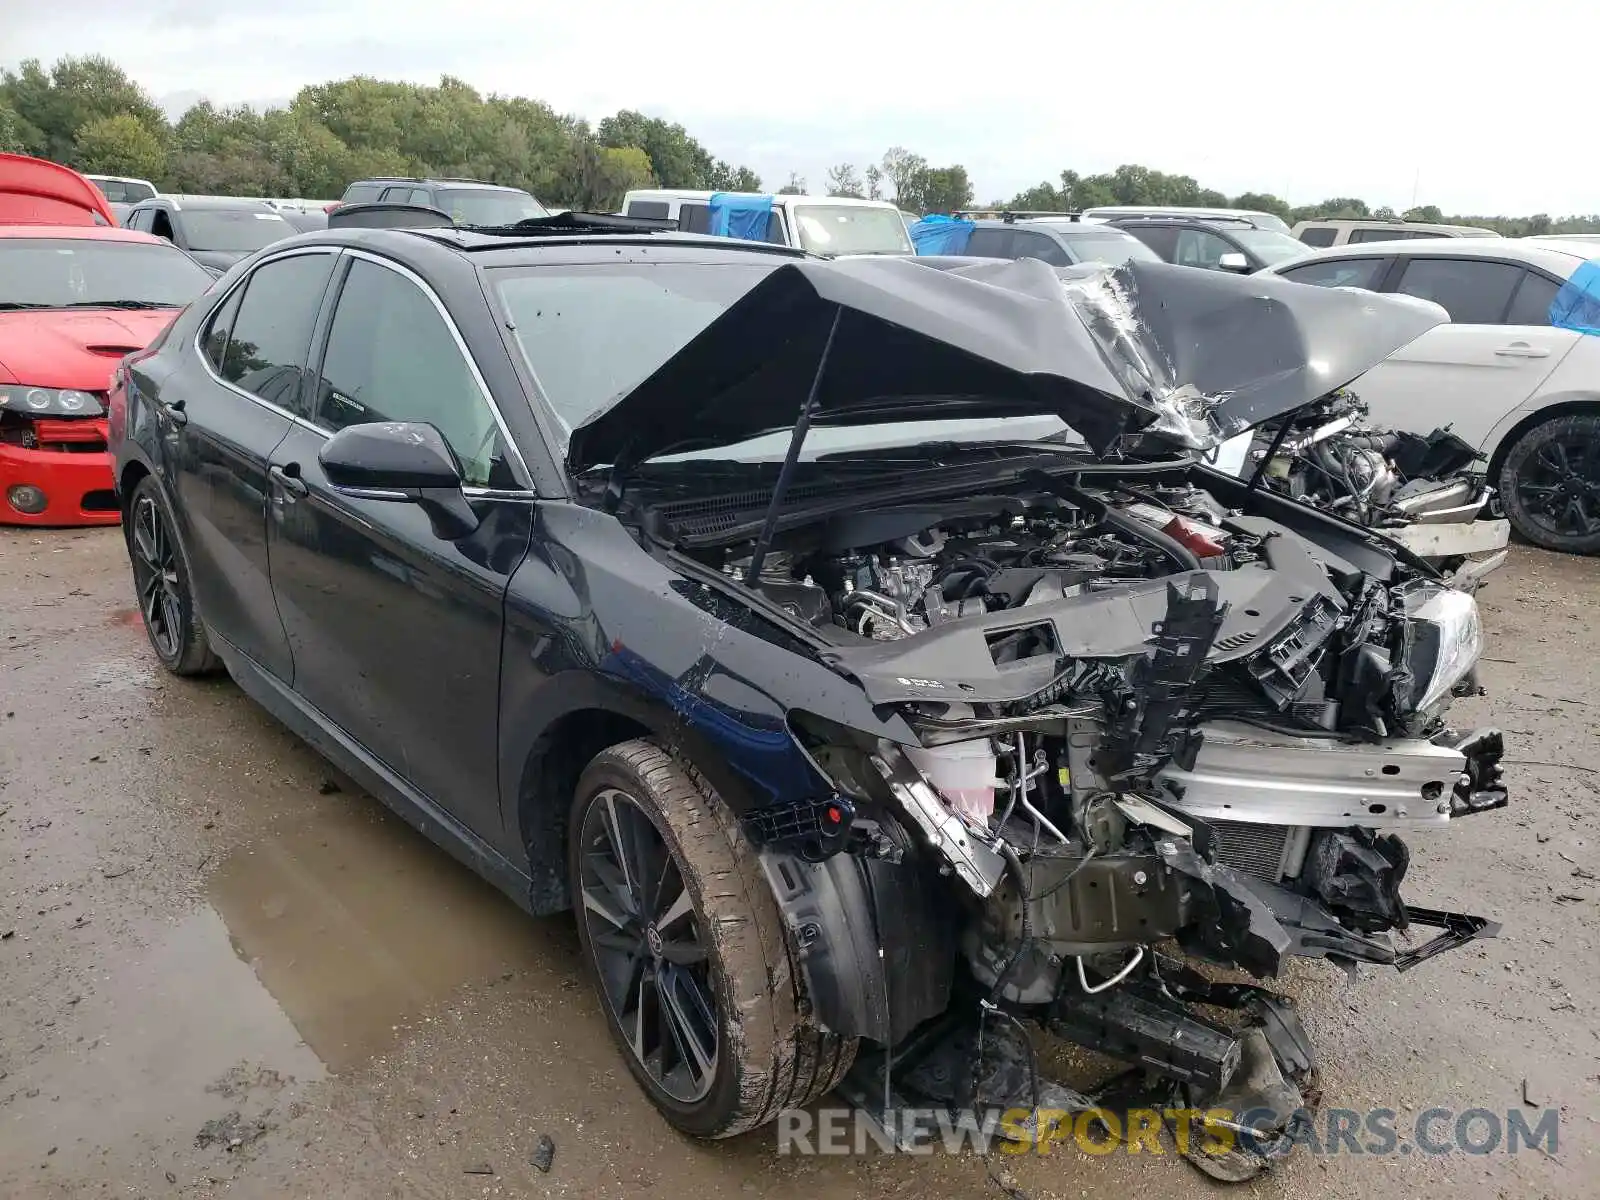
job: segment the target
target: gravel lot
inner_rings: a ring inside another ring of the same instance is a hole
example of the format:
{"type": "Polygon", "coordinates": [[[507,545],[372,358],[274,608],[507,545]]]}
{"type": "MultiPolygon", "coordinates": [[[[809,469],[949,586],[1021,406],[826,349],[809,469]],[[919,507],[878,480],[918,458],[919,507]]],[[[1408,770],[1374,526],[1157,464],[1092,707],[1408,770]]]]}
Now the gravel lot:
{"type": "MultiPolygon", "coordinates": [[[[138,622],[118,531],[0,533],[0,1196],[531,1197],[983,1197],[1003,1194],[974,1155],[779,1158],[771,1131],[711,1146],[678,1138],[652,1113],[612,1047],[579,965],[568,919],[532,921],[354,788],[223,680],[195,685],[160,674],[138,622]],[[558,1147],[547,1175],[529,1164],[540,1134],[558,1147]]],[[[1484,698],[1462,703],[1461,724],[1496,721],[1511,741],[1513,807],[1414,843],[1410,899],[1501,919],[1505,934],[1402,975],[1364,971],[1355,981],[1316,963],[1288,980],[1322,1056],[1326,1106],[1397,1109],[1402,1134],[1420,1110],[1554,1106],[1562,1113],[1557,1153],[1429,1154],[1298,1156],[1244,1188],[1216,1188],[1171,1155],[1093,1157],[1071,1147],[993,1167],[1027,1197],[1081,1197],[1114,1190],[1157,1198],[1229,1190],[1246,1197],[1600,1197],[1595,1146],[1600,1134],[1600,818],[1600,561],[1565,559],[1519,547],[1482,596],[1491,637],[1484,698]]]]}

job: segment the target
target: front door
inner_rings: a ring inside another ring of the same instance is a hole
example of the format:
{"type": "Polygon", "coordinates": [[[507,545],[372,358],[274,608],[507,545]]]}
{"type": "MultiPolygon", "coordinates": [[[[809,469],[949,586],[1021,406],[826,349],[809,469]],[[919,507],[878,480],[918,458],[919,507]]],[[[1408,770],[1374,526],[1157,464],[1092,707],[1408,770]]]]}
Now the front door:
{"type": "Polygon", "coordinates": [[[291,673],[289,647],[271,591],[267,541],[268,458],[288,432],[299,412],[313,327],[338,256],[332,249],[296,253],[264,262],[228,296],[201,332],[201,378],[184,391],[185,406],[167,442],[168,470],[182,501],[175,509],[188,524],[181,530],[189,553],[199,607],[209,628],[268,671],[286,681],[291,673]]]}
{"type": "Polygon", "coordinates": [[[486,390],[441,309],[415,278],[374,258],[350,255],[320,360],[311,427],[294,427],[273,455],[275,486],[269,531],[273,589],[293,652],[293,690],[401,778],[503,852],[515,851],[515,832],[502,829],[497,770],[499,674],[505,591],[527,548],[535,508],[520,466],[515,466],[486,390]],[[439,538],[422,509],[406,501],[354,498],[330,487],[317,456],[328,435],[350,425],[380,421],[414,421],[434,424],[456,453],[481,527],[459,543],[439,538]]]}

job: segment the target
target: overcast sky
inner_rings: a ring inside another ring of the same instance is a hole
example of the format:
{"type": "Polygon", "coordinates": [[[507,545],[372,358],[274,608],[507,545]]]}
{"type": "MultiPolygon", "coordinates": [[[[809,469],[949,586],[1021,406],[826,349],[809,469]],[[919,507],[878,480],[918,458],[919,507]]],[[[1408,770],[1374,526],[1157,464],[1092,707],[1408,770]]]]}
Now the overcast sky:
{"type": "Polygon", "coordinates": [[[1584,107],[1592,91],[1574,37],[1587,47],[1599,23],[1592,0],[1529,0],[1491,6],[1479,0],[1357,0],[1303,6],[1248,0],[1135,0],[1087,5],[1031,0],[992,5],[925,0],[808,0],[779,4],[409,0],[0,0],[0,65],[91,52],[111,56],[169,108],[204,95],[219,103],[286,101],[303,85],[359,73],[432,84],[448,72],[482,89],[531,96],[594,120],[623,106],[680,121],[718,157],[753,166],[774,189],[795,169],[818,189],[831,163],[874,161],[889,144],[902,144],[938,164],[965,164],[981,201],[1004,197],[1070,167],[1086,175],[1130,161],[1183,174],[1226,192],[1268,190],[1299,204],[1344,194],[1403,209],[1415,200],[1458,213],[1600,212],[1600,163],[1584,107]]]}

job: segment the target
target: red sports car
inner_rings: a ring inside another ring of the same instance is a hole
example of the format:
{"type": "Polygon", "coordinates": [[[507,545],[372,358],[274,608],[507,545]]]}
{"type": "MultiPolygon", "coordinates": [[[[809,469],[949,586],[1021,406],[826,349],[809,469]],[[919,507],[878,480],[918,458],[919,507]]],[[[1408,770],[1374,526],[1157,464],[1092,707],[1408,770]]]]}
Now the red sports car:
{"type": "Polygon", "coordinates": [[[116,228],[102,195],[77,172],[42,160],[0,154],[0,524],[55,525],[116,524],[119,519],[106,440],[105,400],[112,375],[123,355],[147,347],[188,303],[211,286],[213,276],[179,249],[152,235],[116,228]]]}

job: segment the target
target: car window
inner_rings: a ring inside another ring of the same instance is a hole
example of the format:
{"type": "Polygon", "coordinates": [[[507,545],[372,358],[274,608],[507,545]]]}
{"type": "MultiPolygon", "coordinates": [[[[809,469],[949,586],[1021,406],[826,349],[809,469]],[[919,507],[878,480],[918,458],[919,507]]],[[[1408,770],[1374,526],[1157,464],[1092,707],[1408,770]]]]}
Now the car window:
{"type": "Polygon", "coordinates": [[[1161,259],[1170,263],[1176,261],[1178,229],[1170,226],[1140,226],[1135,224],[1118,227],[1134,236],[1151,248],[1161,259]]]}
{"type": "Polygon", "coordinates": [[[1400,240],[1407,240],[1416,236],[1415,231],[1394,227],[1365,227],[1350,229],[1346,243],[1355,243],[1400,240]]]}
{"type": "Polygon", "coordinates": [[[1237,251],[1235,247],[1219,236],[1208,231],[1186,228],[1182,228],[1177,231],[1175,258],[1171,260],[1180,265],[1216,269],[1223,254],[1237,251]]]}
{"type": "MultiPolygon", "coordinates": [[[[334,254],[301,254],[268,262],[254,271],[245,286],[224,347],[214,348],[208,340],[207,349],[221,376],[238,387],[291,412],[306,416],[301,385],[305,370],[312,330],[335,260],[334,254]]],[[[225,305],[218,319],[228,313],[225,305]]]]}
{"type": "Polygon", "coordinates": [[[683,202],[679,208],[678,220],[680,230],[684,232],[706,234],[710,232],[710,210],[708,204],[683,202]]]}
{"type": "Polygon", "coordinates": [[[1319,247],[1329,247],[1333,245],[1337,236],[1338,230],[1334,228],[1308,228],[1299,235],[1299,240],[1308,246],[1319,247]]]}
{"type": "Polygon", "coordinates": [[[776,267],[777,263],[730,262],[721,264],[599,265],[529,268],[498,268],[489,273],[526,363],[564,434],[611,406],[649,376],[776,267]]]}
{"type": "Polygon", "coordinates": [[[210,319],[201,343],[204,355],[216,372],[226,378],[225,357],[231,331],[244,295],[244,286],[233,290],[223,304],[210,319]]]}
{"type": "Polygon", "coordinates": [[[1526,270],[1505,318],[1506,325],[1529,326],[1550,326],[1549,313],[1559,290],[1559,285],[1550,278],[1526,270]]]}
{"type": "Polygon", "coordinates": [[[1064,235],[1071,260],[1077,263],[1098,262],[1116,267],[1128,261],[1161,261],[1160,256],[1143,242],[1132,236],[1107,226],[1075,228],[1064,235]]]}
{"type": "Polygon", "coordinates": [[[669,217],[670,207],[666,201],[648,201],[634,200],[627,205],[626,215],[633,217],[655,219],[665,219],[669,217]]]}
{"type": "Polygon", "coordinates": [[[1055,240],[1044,234],[1035,231],[1014,230],[1010,257],[1015,258],[1032,257],[1051,264],[1068,265],[1071,260],[1055,240]]]}
{"type": "Polygon", "coordinates": [[[433,424],[454,451],[462,469],[463,482],[470,486],[517,486],[505,461],[507,450],[490,405],[446,321],[430,298],[413,282],[392,270],[364,260],[355,260],[340,294],[321,367],[315,423],[333,431],[355,425],[392,420],[433,424]]]}
{"type": "Polygon", "coordinates": [[[145,232],[151,232],[153,228],[154,210],[147,208],[137,210],[128,217],[127,227],[145,232]]]}
{"type": "Polygon", "coordinates": [[[343,198],[343,203],[364,203],[373,201],[379,198],[383,189],[380,185],[365,183],[354,183],[347,188],[343,198]]]}
{"type": "Polygon", "coordinates": [[[406,202],[412,205],[418,206],[437,207],[430,191],[424,188],[412,188],[406,202]]]}
{"type": "Polygon", "coordinates": [[[1009,258],[1013,234],[1012,230],[1004,228],[976,228],[971,233],[964,253],[968,256],[999,258],[1009,258]]]}
{"type": "Polygon", "coordinates": [[[1524,271],[1516,265],[1459,258],[1412,258],[1404,269],[1397,291],[1437,302],[1445,308],[1453,322],[1468,324],[1499,324],[1524,271]]]}
{"type": "Polygon", "coordinates": [[[225,252],[249,253],[293,235],[296,231],[281,214],[263,206],[259,208],[189,208],[182,213],[182,220],[189,249],[225,252]]]}
{"type": "Polygon", "coordinates": [[[411,191],[410,186],[391,186],[384,189],[379,197],[379,201],[385,203],[406,203],[411,191]]]}
{"type": "Polygon", "coordinates": [[[1376,290],[1386,260],[1378,257],[1364,258],[1335,258],[1308,263],[1281,272],[1283,277],[1297,282],[1329,287],[1351,287],[1376,290]]]}

